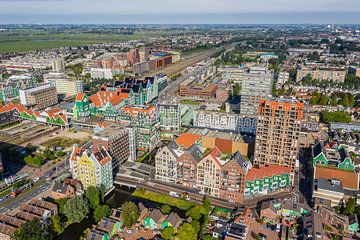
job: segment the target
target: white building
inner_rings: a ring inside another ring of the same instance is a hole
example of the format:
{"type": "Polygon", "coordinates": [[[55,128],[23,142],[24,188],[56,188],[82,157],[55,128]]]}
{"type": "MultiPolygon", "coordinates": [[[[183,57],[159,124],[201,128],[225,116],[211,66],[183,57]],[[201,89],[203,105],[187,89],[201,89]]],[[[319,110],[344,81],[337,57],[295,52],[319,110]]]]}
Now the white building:
{"type": "Polygon", "coordinates": [[[268,70],[266,67],[253,67],[246,71],[243,75],[244,79],[243,80],[241,94],[240,113],[241,117],[257,117],[258,112],[258,108],[261,98],[267,98],[272,92],[273,75],[273,71],[268,70]]]}
{"type": "Polygon", "coordinates": [[[73,80],[69,78],[69,77],[62,73],[50,73],[44,75],[44,82],[46,83],[51,82],[55,82],[56,84],[56,89],[58,94],[63,94],[67,96],[74,96],[78,94],[83,92],[83,82],[80,80],[73,80]]]}
{"type": "Polygon", "coordinates": [[[113,79],[114,75],[112,70],[110,69],[95,68],[91,68],[90,73],[92,79],[113,79]]]}
{"type": "Polygon", "coordinates": [[[65,69],[65,64],[63,59],[59,58],[58,59],[54,59],[52,62],[52,71],[55,72],[63,72],[65,69]]]}
{"type": "Polygon", "coordinates": [[[236,114],[227,113],[211,111],[199,110],[195,110],[194,113],[194,117],[193,126],[196,127],[222,130],[237,131],[238,129],[238,122],[239,116],[236,114]]]}

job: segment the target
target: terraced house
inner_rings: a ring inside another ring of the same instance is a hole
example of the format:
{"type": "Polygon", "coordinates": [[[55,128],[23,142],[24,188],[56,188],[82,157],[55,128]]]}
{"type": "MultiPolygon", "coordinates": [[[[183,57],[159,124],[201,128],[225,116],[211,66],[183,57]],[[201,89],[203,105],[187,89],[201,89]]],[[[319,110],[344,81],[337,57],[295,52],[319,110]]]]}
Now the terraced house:
{"type": "Polygon", "coordinates": [[[314,166],[320,165],[318,166],[330,166],[340,168],[338,169],[353,171],[355,170],[355,166],[353,161],[345,146],[338,146],[337,144],[327,143],[325,144],[321,142],[319,142],[313,147],[312,151],[313,163],[314,166]]]}
{"type": "Polygon", "coordinates": [[[249,197],[261,194],[265,195],[270,193],[275,192],[281,189],[286,189],[292,185],[291,176],[291,168],[287,167],[272,165],[267,165],[269,166],[264,166],[260,168],[253,168],[246,174],[245,179],[245,185],[244,196],[249,197]]]}
{"type": "Polygon", "coordinates": [[[136,128],[136,136],[137,148],[144,151],[151,150],[160,142],[160,127],[159,116],[157,112],[157,108],[152,105],[148,105],[144,107],[124,107],[120,110],[120,114],[119,119],[120,124],[126,127],[132,127],[136,128]]]}
{"type": "Polygon", "coordinates": [[[161,181],[175,183],[193,189],[198,189],[203,193],[211,196],[220,198],[230,202],[237,202],[241,203],[243,200],[243,195],[245,187],[245,177],[252,165],[239,151],[232,155],[224,154],[216,147],[212,149],[206,149],[201,147],[192,141],[187,142],[181,138],[181,141],[176,140],[165,146],[155,156],[156,179],[161,181]]]}
{"type": "Polygon", "coordinates": [[[70,168],[74,179],[78,179],[83,185],[84,189],[90,186],[100,187],[103,183],[107,192],[109,190],[113,187],[112,166],[112,158],[103,146],[96,149],[88,148],[90,149],[83,149],[79,147],[75,144],[69,160],[70,164],[70,168]]]}

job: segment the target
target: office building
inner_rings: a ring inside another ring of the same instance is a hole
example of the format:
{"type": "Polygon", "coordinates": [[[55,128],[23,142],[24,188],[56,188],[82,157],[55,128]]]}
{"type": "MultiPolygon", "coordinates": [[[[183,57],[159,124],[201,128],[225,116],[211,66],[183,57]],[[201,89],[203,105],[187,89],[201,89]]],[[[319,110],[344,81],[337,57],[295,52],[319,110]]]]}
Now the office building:
{"type": "Polygon", "coordinates": [[[211,129],[220,130],[234,131],[235,133],[238,129],[238,122],[239,116],[236,114],[227,113],[223,112],[219,112],[200,110],[194,110],[194,115],[193,126],[195,127],[211,129]]]}
{"type": "Polygon", "coordinates": [[[56,84],[53,82],[45,84],[39,86],[22,90],[19,91],[20,99],[21,104],[27,107],[32,107],[35,109],[43,109],[50,106],[56,105],[58,102],[56,87],[56,84]]]}
{"type": "Polygon", "coordinates": [[[129,158],[130,150],[128,133],[127,129],[113,125],[105,129],[100,131],[92,136],[93,145],[94,149],[100,149],[103,145],[110,155],[112,159],[112,165],[113,169],[115,169],[129,158]]]}
{"type": "Polygon", "coordinates": [[[290,167],[293,174],[299,166],[298,160],[299,148],[299,144],[300,126],[303,114],[303,108],[304,104],[295,100],[287,99],[278,99],[276,100],[261,100],[259,108],[256,137],[254,164],[260,167],[272,164],[277,166],[290,167]]]}
{"type": "Polygon", "coordinates": [[[79,93],[83,93],[83,84],[82,80],[73,80],[69,78],[69,77],[62,73],[50,73],[44,75],[44,81],[45,83],[54,82],[56,83],[56,89],[57,93],[62,95],[69,96],[75,96],[79,93]]]}
{"type": "Polygon", "coordinates": [[[246,71],[243,75],[243,80],[241,93],[240,114],[241,117],[247,117],[256,118],[257,116],[258,108],[261,98],[266,98],[270,96],[272,91],[273,76],[273,72],[264,67],[253,67],[246,71]]]}
{"type": "Polygon", "coordinates": [[[95,149],[91,147],[88,149],[84,149],[75,144],[73,148],[72,152],[70,156],[70,167],[73,178],[79,180],[82,184],[85,190],[90,186],[92,186],[100,188],[101,184],[105,186],[106,191],[109,191],[113,186],[112,163],[112,159],[110,155],[106,150],[105,147],[101,147],[95,149]]]}

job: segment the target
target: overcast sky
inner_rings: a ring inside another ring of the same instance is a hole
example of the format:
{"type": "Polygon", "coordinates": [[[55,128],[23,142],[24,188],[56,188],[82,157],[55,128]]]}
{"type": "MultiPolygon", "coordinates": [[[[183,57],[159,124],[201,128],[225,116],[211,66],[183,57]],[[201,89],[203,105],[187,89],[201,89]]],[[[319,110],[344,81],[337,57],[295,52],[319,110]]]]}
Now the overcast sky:
{"type": "Polygon", "coordinates": [[[0,23],[94,23],[218,23],[315,23],[360,23],[360,0],[0,0],[0,23]]]}

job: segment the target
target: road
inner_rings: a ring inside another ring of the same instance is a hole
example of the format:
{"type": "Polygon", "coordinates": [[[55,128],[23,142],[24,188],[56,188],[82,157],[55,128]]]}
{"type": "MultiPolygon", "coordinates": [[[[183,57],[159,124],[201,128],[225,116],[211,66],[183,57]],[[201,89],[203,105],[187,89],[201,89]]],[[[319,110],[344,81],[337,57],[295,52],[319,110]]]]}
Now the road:
{"type": "MultiPolygon", "coordinates": [[[[181,186],[178,185],[151,180],[139,180],[122,177],[117,176],[115,182],[119,182],[124,183],[149,190],[155,192],[159,193],[168,194],[172,191],[180,194],[187,193],[191,200],[198,203],[202,203],[204,195],[200,194],[198,189],[192,189],[181,186]]],[[[221,199],[220,199],[206,195],[211,201],[213,205],[226,208],[231,209],[238,207],[246,206],[250,208],[254,208],[258,207],[258,204],[262,202],[267,201],[274,199],[288,199],[290,200],[299,196],[293,192],[280,192],[272,195],[258,196],[245,201],[244,204],[227,202],[221,199]]]]}
{"type": "Polygon", "coordinates": [[[35,184],[34,182],[34,186],[26,190],[22,193],[21,193],[14,199],[9,196],[6,197],[0,201],[0,211],[1,213],[5,213],[10,212],[18,208],[22,204],[31,200],[31,199],[40,195],[52,188],[53,184],[53,180],[51,180],[52,177],[57,175],[67,170],[69,168],[65,167],[65,162],[63,162],[58,165],[44,172],[43,174],[35,184]]]}

